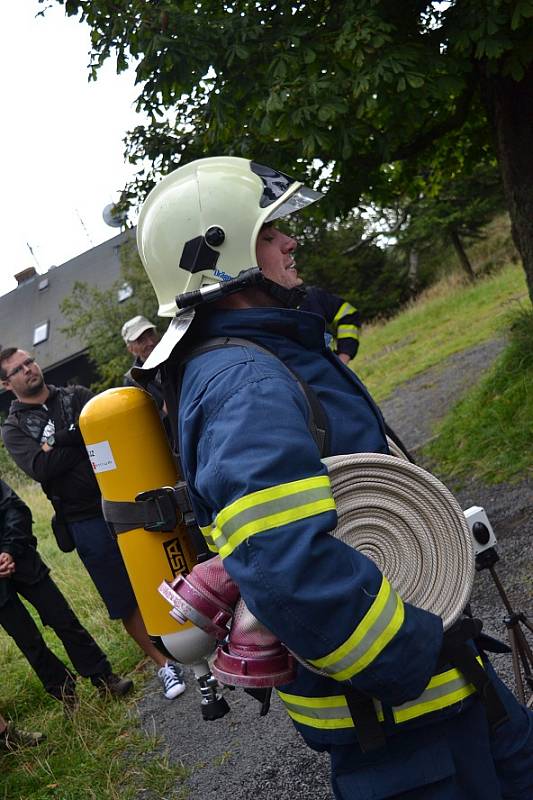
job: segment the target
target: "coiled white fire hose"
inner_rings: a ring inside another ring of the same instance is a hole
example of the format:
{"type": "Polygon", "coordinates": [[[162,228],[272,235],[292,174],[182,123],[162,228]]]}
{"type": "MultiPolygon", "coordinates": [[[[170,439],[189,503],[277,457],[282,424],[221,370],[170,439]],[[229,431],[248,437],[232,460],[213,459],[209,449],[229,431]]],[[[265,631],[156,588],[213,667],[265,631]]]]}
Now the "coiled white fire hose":
{"type": "MultiPolygon", "coordinates": [[[[433,475],[404,459],[391,455],[365,453],[330,457],[323,459],[328,469],[338,513],[338,526],[332,534],[372,560],[389,580],[403,600],[440,616],[446,630],[458,619],[470,597],[475,573],[475,561],[472,540],[463,512],[450,491],[433,475]]],[[[401,455],[400,451],[389,442],[390,450],[401,455]]]]}
{"type": "MultiPolygon", "coordinates": [[[[475,571],[473,544],[463,512],[449,490],[434,476],[405,459],[397,446],[389,442],[390,451],[397,455],[363,453],[325,458],[337,509],[338,525],[331,534],[370,558],[387,578],[403,600],[440,616],[446,631],[459,618],[471,594],[475,571]]],[[[281,682],[288,682],[293,668],[289,660],[285,661],[280,644],[250,613],[239,596],[238,588],[227,574],[219,556],[196,566],[188,576],[178,576],[171,584],[163,583],[159,590],[174,607],[173,613],[181,620],[189,618],[209,633],[224,639],[228,630],[226,625],[233,619],[227,643],[218,648],[212,674],[226,684],[253,687],[276,686],[281,672],[285,676],[281,682]]],[[[322,672],[294,653],[294,657],[314,672],[322,672]]]]}

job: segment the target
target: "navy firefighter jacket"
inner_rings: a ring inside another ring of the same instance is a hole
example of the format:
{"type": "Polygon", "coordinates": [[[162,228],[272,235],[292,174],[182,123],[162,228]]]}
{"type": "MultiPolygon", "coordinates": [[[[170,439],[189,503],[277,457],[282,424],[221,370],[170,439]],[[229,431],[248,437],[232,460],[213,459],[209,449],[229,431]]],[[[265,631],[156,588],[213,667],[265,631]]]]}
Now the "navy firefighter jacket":
{"type": "Polygon", "coordinates": [[[180,453],[196,516],[211,549],[219,553],[251,612],[291,650],[322,675],[299,665],[297,678],[278,692],[295,724],[310,746],[355,742],[354,725],[342,689],[348,684],[370,695],[386,731],[404,725],[422,724],[459,711],[463,701],[474,690],[454,668],[434,676],[442,638],[442,623],[439,617],[403,602],[374,564],[365,556],[328,534],[335,528],[337,519],[328,473],[308,427],[308,407],[304,395],[279,358],[300,375],[317,394],[330,423],[330,455],[358,452],[388,452],[381,413],[358,378],[324,345],[324,321],[314,314],[284,309],[251,308],[240,310],[217,310],[201,318],[201,338],[228,336],[247,338],[272,350],[278,359],[251,346],[233,346],[202,353],[189,361],[184,368],[179,413],[180,453]]]}

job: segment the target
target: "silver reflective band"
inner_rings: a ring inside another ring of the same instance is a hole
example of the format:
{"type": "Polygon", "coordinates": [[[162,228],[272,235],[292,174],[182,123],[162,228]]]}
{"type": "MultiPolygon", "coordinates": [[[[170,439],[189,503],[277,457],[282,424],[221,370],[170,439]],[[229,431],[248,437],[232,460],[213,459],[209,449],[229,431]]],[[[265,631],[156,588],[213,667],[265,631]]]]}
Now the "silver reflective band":
{"type": "Polygon", "coordinates": [[[393,589],[386,578],[382,575],[382,582],[378,593],[368,610],[348,639],[332,652],[321,658],[308,660],[309,665],[316,668],[337,680],[346,680],[357,674],[370,665],[381,653],[402,626],[404,619],[404,607],[401,599],[393,589]]]}
{"type": "Polygon", "coordinates": [[[222,558],[230,555],[237,546],[254,535],[306,519],[313,515],[336,510],[328,476],[321,475],[299,480],[257,491],[241,498],[218,513],[212,533],[214,542],[222,558]]]}
{"type": "MultiPolygon", "coordinates": [[[[475,692],[475,687],[465,679],[461,672],[455,668],[433,676],[423,693],[418,698],[393,708],[394,720],[398,723],[406,721],[425,714],[433,712],[457,703],[475,692]]],[[[483,666],[481,658],[477,656],[476,660],[483,666]]]]}
{"type": "Polygon", "coordinates": [[[217,535],[219,547],[225,542],[236,532],[244,526],[259,520],[283,513],[320,500],[329,500],[332,495],[328,485],[314,488],[305,489],[293,495],[277,497],[265,502],[243,510],[223,525],[223,529],[217,535]]]}

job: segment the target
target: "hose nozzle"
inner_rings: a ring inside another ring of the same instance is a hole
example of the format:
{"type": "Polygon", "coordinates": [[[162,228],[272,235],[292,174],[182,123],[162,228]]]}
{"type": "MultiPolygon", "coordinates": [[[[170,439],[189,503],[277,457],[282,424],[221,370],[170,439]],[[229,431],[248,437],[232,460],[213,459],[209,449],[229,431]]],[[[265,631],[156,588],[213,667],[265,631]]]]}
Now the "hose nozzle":
{"type": "Polygon", "coordinates": [[[173,607],[169,614],[182,623],[189,620],[203,630],[219,639],[224,639],[228,633],[228,625],[239,597],[239,590],[226,571],[220,558],[217,556],[195,566],[187,576],[178,575],[172,582],[164,581],[159,588],[159,592],[173,607]]]}
{"type": "Polygon", "coordinates": [[[230,685],[248,688],[258,688],[278,686],[293,680],[295,676],[295,659],[280,641],[254,617],[241,599],[237,604],[228,641],[217,649],[212,668],[213,673],[220,682],[230,685]]]}

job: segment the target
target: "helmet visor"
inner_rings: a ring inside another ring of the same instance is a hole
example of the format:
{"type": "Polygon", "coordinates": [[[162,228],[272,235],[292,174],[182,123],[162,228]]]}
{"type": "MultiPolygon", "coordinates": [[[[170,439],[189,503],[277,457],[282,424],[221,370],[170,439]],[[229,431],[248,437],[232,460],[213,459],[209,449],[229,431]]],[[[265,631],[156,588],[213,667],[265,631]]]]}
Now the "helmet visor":
{"type": "Polygon", "coordinates": [[[321,193],[304,186],[301,186],[296,192],[289,196],[267,216],[264,222],[267,223],[286,216],[298,211],[322,198],[324,195],[321,193]]]}
{"type": "Polygon", "coordinates": [[[281,172],[253,161],[249,163],[251,170],[260,177],[263,185],[263,190],[260,202],[260,208],[266,208],[282,199],[281,203],[275,207],[262,223],[268,223],[298,211],[323,197],[322,193],[312,190],[281,172]]]}

